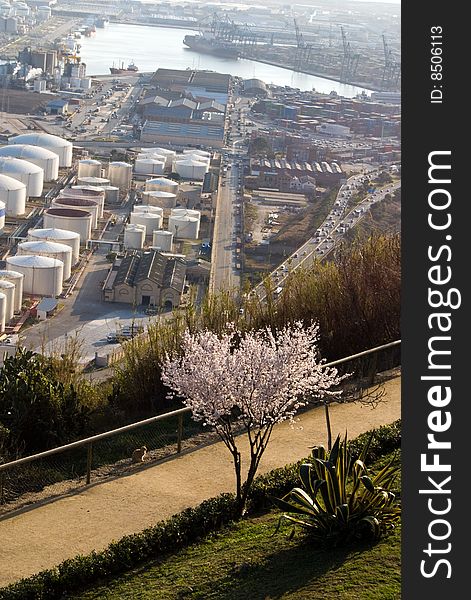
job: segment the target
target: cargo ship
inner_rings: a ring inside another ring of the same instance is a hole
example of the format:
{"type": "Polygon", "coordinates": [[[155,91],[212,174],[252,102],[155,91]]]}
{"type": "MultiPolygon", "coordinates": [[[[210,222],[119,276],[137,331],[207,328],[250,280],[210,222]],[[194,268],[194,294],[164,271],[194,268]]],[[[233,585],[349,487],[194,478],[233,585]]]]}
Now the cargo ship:
{"type": "Polygon", "coordinates": [[[237,59],[241,56],[239,50],[234,46],[211,37],[200,35],[186,35],[183,40],[183,43],[190,49],[201,53],[212,54],[225,58],[237,59]]]}
{"type": "Polygon", "coordinates": [[[138,67],[132,62],[131,62],[126,69],[124,66],[124,62],[122,62],[121,67],[116,67],[113,65],[110,69],[111,74],[116,75],[132,75],[138,72],[138,67]]]}

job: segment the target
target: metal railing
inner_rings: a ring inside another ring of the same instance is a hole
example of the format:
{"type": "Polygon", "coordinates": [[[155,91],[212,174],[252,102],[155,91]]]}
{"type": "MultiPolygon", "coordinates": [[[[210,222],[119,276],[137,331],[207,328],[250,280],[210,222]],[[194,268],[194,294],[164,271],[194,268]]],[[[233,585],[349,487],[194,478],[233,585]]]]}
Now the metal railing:
{"type": "MultiPolygon", "coordinates": [[[[138,446],[146,442],[149,450],[154,449],[161,450],[155,454],[155,458],[160,459],[182,451],[182,443],[201,431],[196,424],[190,426],[191,408],[184,408],[156,416],[39,453],[8,462],[0,465],[0,505],[16,499],[24,493],[40,491],[47,485],[59,483],[73,478],[80,483],[91,484],[92,473],[97,472],[97,479],[112,474],[121,474],[129,469],[131,452],[138,446]],[[25,483],[21,484],[21,477],[12,478],[14,491],[6,489],[7,475],[14,474],[19,467],[31,469],[21,474],[25,483]],[[117,465],[121,467],[115,470],[111,469],[104,473],[100,471],[105,465],[117,465]],[[61,465],[51,465],[49,458],[60,456],[61,465]],[[184,432],[184,420],[186,416],[189,422],[184,432]],[[109,443],[106,447],[99,447],[106,439],[109,443]],[[36,469],[31,468],[33,464],[39,464],[36,469]],[[86,449],[86,456],[79,450],[86,449]],[[94,456],[97,449],[99,456],[94,456]]],[[[371,375],[400,364],[400,359],[395,349],[401,345],[401,339],[332,362],[326,363],[324,367],[336,367],[341,365],[354,363],[354,373],[359,378],[367,376],[369,382],[371,375]],[[385,352],[382,360],[377,359],[372,363],[370,356],[385,352]]],[[[192,447],[201,443],[196,439],[192,447]]],[[[204,442],[209,439],[205,435],[204,442]]]]}

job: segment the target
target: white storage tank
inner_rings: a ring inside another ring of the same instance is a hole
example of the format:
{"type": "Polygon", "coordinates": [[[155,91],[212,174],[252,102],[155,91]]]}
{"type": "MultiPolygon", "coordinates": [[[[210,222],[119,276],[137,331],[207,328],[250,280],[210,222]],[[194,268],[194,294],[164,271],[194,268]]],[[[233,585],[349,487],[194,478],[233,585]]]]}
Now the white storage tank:
{"type": "Polygon", "coordinates": [[[14,300],[14,312],[20,312],[22,307],[23,299],[23,290],[24,274],[14,270],[0,270],[0,280],[8,281],[15,285],[14,300]]]}
{"type": "Polygon", "coordinates": [[[160,161],[153,158],[138,158],[135,163],[135,174],[154,175],[163,175],[165,168],[165,161],[160,161]]]}
{"type": "Polygon", "coordinates": [[[72,258],[72,248],[66,244],[45,240],[39,240],[37,241],[29,241],[18,244],[18,248],[17,255],[32,255],[45,256],[58,259],[64,263],[63,274],[64,281],[70,278],[71,274],[72,258]]]}
{"type": "Polygon", "coordinates": [[[141,148],[141,154],[155,154],[160,156],[164,156],[166,160],[166,167],[171,167],[174,159],[176,155],[176,151],[160,147],[153,147],[149,148],[141,148]]]}
{"type": "Polygon", "coordinates": [[[175,239],[197,239],[198,237],[200,224],[198,219],[193,217],[180,215],[170,215],[169,220],[168,228],[174,235],[175,239]]]}
{"type": "Polygon", "coordinates": [[[59,156],[50,150],[36,146],[24,144],[16,144],[18,145],[5,146],[0,148],[0,156],[8,156],[25,160],[34,164],[43,169],[44,177],[44,181],[54,181],[58,179],[59,173],[59,156]]]}
{"type": "Polygon", "coordinates": [[[171,170],[176,153],[175,151],[166,150],[164,149],[157,148],[155,149],[145,149],[138,155],[137,159],[146,158],[153,158],[165,162],[165,167],[171,170]]]}
{"type": "Polygon", "coordinates": [[[161,251],[172,252],[173,234],[171,231],[162,230],[158,230],[153,232],[153,241],[152,245],[156,247],[160,247],[161,251]]]}
{"type": "Polygon", "coordinates": [[[203,180],[205,175],[208,170],[208,166],[206,163],[190,158],[188,159],[175,161],[175,172],[179,174],[182,178],[186,179],[197,180],[203,180]]]}
{"type": "Polygon", "coordinates": [[[116,186],[123,190],[129,190],[131,186],[132,178],[132,165],[125,162],[118,161],[109,163],[108,170],[108,177],[110,185],[116,186]]]}
{"type": "Polygon", "coordinates": [[[119,203],[120,199],[120,191],[119,187],[108,185],[104,186],[103,187],[105,194],[105,202],[107,203],[114,204],[119,203]]]}
{"type": "Polygon", "coordinates": [[[176,206],[177,197],[174,193],[162,191],[152,191],[148,192],[143,192],[142,199],[144,205],[153,206],[158,206],[164,208],[172,208],[176,206]]]}
{"type": "Polygon", "coordinates": [[[189,155],[185,155],[179,160],[188,161],[192,161],[205,164],[208,170],[209,170],[210,162],[210,158],[208,157],[198,156],[200,155],[187,154],[189,155]]]}
{"type": "Polygon", "coordinates": [[[109,179],[96,176],[85,176],[78,178],[78,184],[81,185],[97,187],[101,187],[109,185],[110,183],[109,179]]]}
{"type": "Polygon", "coordinates": [[[59,167],[72,167],[72,153],[73,147],[72,143],[58,136],[45,133],[28,133],[13,137],[8,140],[8,144],[24,144],[43,147],[50,150],[59,156],[59,167]]]}
{"type": "Polygon", "coordinates": [[[127,249],[143,249],[146,233],[146,228],[144,225],[134,224],[128,224],[125,229],[124,234],[124,247],[127,249]]]}
{"type": "Polygon", "coordinates": [[[4,202],[0,201],[0,232],[5,226],[5,220],[6,210],[6,206],[4,202]]]}
{"type": "Polygon", "coordinates": [[[174,216],[182,216],[196,218],[200,223],[201,217],[201,212],[193,209],[181,208],[173,208],[171,211],[171,215],[174,216]]]}
{"type": "Polygon", "coordinates": [[[162,215],[157,213],[149,212],[133,212],[130,216],[130,223],[145,226],[146,234],[150,236],[154,230],[160,229],[162,226],[162,215]]]}
{"type": "Polygon", "coordinates": [[[79,259],[80,243],[80,236],[78,233],[68,230],[57,228],[44,228],[40,229],[30,229],[28,232],[28,240],[33,241],[38,240],[55,242],[67,245],[72,249],[72,263],[73,265],[77,263],[79,259]]]}
{"type": "Polygon", "coordinates": [[[25,184],[27,196],[37,197],[41,196],[43,189],[44,174],[42,168],[28,161],[7,156],[2,156],[0,159],[0,172],[3,174],[18,180],[25,184]]]}
{"type": "Polygon", "coordinates": [[[178,191],[178,183],[169,179],[165,178],[154,178],[146,181],[145,184],[145,191],[164,191],[176,194],[178,191]]]}
{"type": "Polygon", "coordinates": [[[33,295],[55,297],[59,295],[62,290],[63,274],[63,264],[60,260],[44,256],[30,255],[24,255],[22,256],[11,256],[6,259],[7,268],[11,268],[19,272],[24,274],[24,293],[33,295]]]}
{"type": "Polygon", "coordinates": [[[140,213],[157,214],[163,217],[163,212],[164,212],[162,207],[154,206],[140,205],[136,205],[138,206],[134,206],[133,213],[140,213]]]}
{"type": "Polygon", "coordinates": [[[52,208],[63,208],[67,209],[69,208],[83,210],[91,214],[92,218],[91,225],[92,229],[96,229],[98,225],[98,220],[100,212],[100,205],[92,199],[84,197],[58,197],[53,201],[52,208]]]}
{"type": "Polygon", "coordinates": [[[75,232],[79,234],[81,243],[85,244],[87,240],[91,238],[91,233],[92,215],[88,212],[84,210],[65,208],[51,208],[45,211],[43,220],[44,228],[55,228],[64,229],[75,232]]]}
{"type": "Polygon", "coordinates": [[[100,161],[92,159],[83,159],[78,162],[78,178],[89,177],[102,177],[102,165],[100,161]]]}
{"type": "Polygon", "coordinates": [[[7,300],[6,295],[0,292],[0,333],[3,333],[5,329],[6,317],[6,310],[7,300]]]}
{"type": "Polygon", "coordinates": [[[15,309],[15,284],[11,282],[6,280],[0,279],[0,292],[6,296],[5,321],[6,323],[10,322],[14,315],[15,309]]]}

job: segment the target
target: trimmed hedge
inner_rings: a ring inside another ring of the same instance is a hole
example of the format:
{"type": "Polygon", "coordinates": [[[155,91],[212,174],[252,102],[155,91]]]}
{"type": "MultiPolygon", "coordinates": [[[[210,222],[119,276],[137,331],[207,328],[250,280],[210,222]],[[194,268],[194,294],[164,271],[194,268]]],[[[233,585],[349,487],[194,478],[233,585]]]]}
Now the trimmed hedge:
{"type": "MultiPolygon", "coordinates": [[[[171,552],[186,546],[232,522],[235,518],[236,503],[234,494],[224,494],[203,502],[195,508],[189,508],[174,516],[136,534],[128,535],[116,542],[112,542],[105,550],[98,552],[94,551],[87,555],[80,555],[63,562],[56,567],[49,569],[0,589],[0,600],[56,600],[64,598],[66,594],[83,589],[88,585],[110,577],[120,575],[146,561],[164,553],[171,552]]],[[[249,514],[271,506],[269,495],[280,496],[285,494],[298,484],[298,468],[303,461],[299,461],[257,477],[253,484],[249,499],[249,514]]],[[[370,460],[376,460],[382,456],[400,447],[400,420],[391,425],[380,427],[376,431],[370,451],[370,460]]],[[[350,443],[355,448],[360,448],[371,431],[361,435],[350,443]]]]}

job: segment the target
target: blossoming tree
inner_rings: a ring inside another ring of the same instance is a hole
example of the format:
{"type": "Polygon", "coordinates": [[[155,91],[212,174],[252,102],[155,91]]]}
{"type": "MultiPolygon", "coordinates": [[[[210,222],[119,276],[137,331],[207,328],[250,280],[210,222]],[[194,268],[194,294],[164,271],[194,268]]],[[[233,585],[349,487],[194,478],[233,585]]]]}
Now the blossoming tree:
{"type": "Polygon", "coordinates": [[[327,368],[319,358],[317,344],[319,333],[318,326],[313,324],[307,327],[298,322],[274,333],[268,329],[243,334],[234,327],[220,336],[208,330],[195,333],[185,332],[180,355],[167,356],[162,366],[162,380],[192,411],[194,419],[214,428],[217,433],[232,454],[236,478],[236,497],[238,514],[243,515],[249,491],[262,456],[267,446],[275,424],[293,418],[300,407],[306,403],[310,397],[323,398],[327,396],[337,396],[341,393],[332,389],[342,379],[334,368],[327,368]],[[242,483],[242,463],[236,435],[241,426],[248,439],[250,458],[246,480],[242,483]]]}

